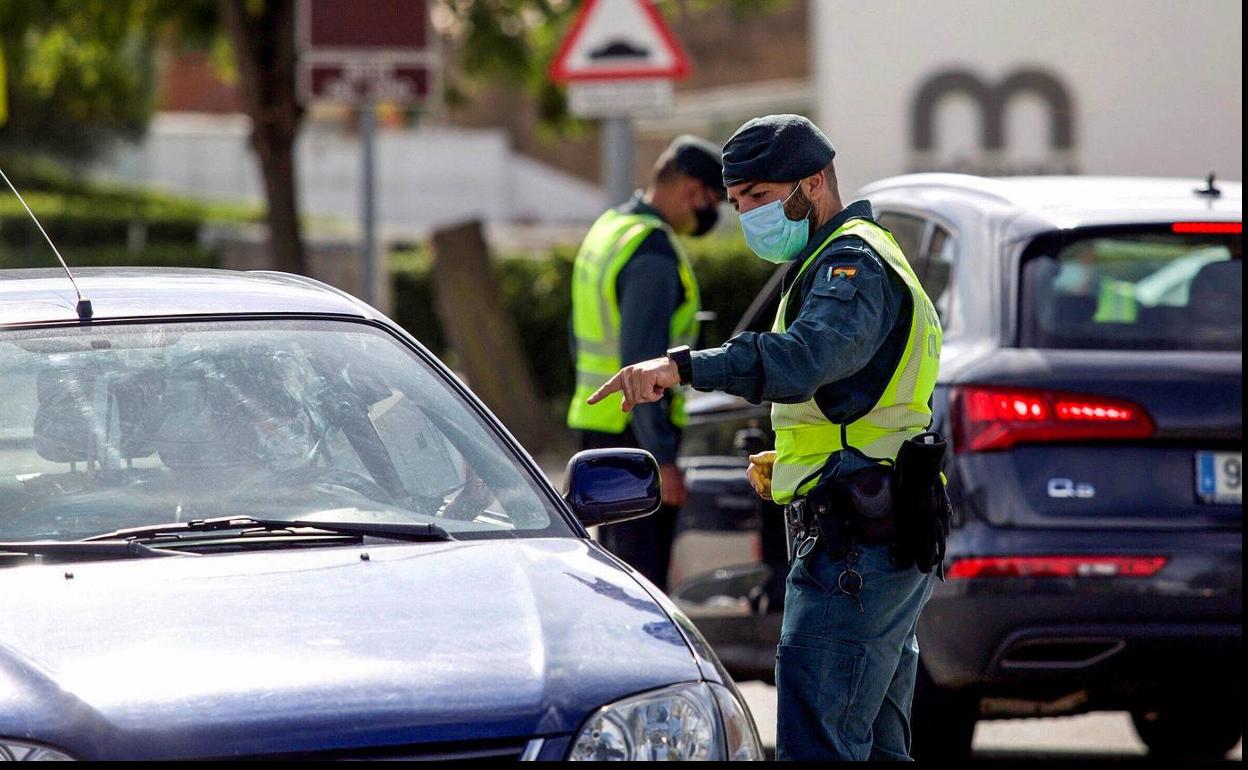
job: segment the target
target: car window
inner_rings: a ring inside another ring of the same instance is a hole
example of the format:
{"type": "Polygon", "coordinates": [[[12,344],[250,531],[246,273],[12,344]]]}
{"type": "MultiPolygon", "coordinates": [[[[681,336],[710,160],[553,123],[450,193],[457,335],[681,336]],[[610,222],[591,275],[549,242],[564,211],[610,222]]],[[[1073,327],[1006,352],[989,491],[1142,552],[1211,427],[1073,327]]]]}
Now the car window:
{"type": "Polygon", "coordinates": [[[918,217],[891,212],[885,212],[878,215],[877,221],[880,225],[889,230],[904,254],[917,274],[922,277],[921,263],[922,259],[921,251],[926,221],[918,217]]]}
{"type": "Polygon", "coordinates": [[[784,277],[791,265],[785,264],[776,269],[742,316],[733,332],[734,336],[744,331],[765,332],[772,330],[779,303],[784,277]]]}
{"type": "Polygon", "coordinates": [[[955,248],[955,241],[951,234],[940,225],[933,224],[926,251],[922,259],[923,273],[919,276],[921,284],[934,305],[943,324],[948,327],[950,319],[950,305],[953,294],[950,289],[955,248]]]}
{"type": "Polygon", "coordinates": [[[508,446],[441,376],[390,335],[371,326],[341,322],[241,322],[85,327],[0,332],[0,540],[80,538],[121,528],[226,516],[372,522],[436,522],[457,537],[571,534],[566,523],[508,446]]]}
{"type": "Polygon", "coordinates": [[[1052,243],[1042,238],[1028,250],[1031,257],[1024,261],[1021,304],[1022,344],[1036,347],[1159,350],[1242,350],[1242,235],[1176,233],[1169,230],[1130,228],[1115,232],[1104,230],[1076,232],[1052,243]]]}

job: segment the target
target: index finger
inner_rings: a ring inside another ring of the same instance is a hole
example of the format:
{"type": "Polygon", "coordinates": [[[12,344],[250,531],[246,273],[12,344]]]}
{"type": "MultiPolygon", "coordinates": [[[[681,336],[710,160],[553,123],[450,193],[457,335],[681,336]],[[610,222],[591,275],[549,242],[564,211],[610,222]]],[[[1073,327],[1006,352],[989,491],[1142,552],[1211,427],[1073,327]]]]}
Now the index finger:
{"type": "Polygon", "coordinates": [[[587,399],[587,403],[592,405],[597,403],[613,393],[621,391],[622,387],[621,382],[622,369],[604,384],[587,399]]]}

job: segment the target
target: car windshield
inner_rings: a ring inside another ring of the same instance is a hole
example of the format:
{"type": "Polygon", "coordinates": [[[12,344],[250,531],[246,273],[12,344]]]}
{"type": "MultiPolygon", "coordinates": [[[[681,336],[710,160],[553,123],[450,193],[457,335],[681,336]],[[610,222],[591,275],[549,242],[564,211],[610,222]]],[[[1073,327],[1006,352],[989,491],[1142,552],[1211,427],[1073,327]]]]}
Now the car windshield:
{"type": "Polygon", "coordinates": [[[1188,233],[1135,228],[1116,231],[1075,232],[1054,243],[1040,238],[1023,267],[1022,344],[1030,347],[1096,349],[1224,351],[1242,351],[1242,235],[1188,233]]]}
{"type": "Polygon", "coordinates": [[[334,321],[225,321],[0,331],[0,540],[79,539],[124,528],[229,516],[311,521],[434,522],[457,538],[571,535],[571,531],[548,496],[507,445],[440,375],[392,335],[369,325],[334,321]]]}

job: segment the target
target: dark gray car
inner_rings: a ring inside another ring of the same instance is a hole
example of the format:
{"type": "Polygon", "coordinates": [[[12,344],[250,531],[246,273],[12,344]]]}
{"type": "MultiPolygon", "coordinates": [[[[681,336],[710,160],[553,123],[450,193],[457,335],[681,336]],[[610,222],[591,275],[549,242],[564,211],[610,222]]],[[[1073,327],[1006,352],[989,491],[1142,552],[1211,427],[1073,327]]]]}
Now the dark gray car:
{"type": "MultiPolygon", "coordinates": [[[[864,188],[880,223],[893,232],[941,314],[946,329],[941,374],[934,400],[934,428],[952,440],[946,471],[957,513],[945,573],[919,623],[922,664],[914,708],[915,756],[966,754],[977,718],[1068,714],[1101,709],[1130,710],[1140,736],[1153,752],[1218,757],[1235,745],[1241,732],[1242,546],[1242,185],[1181,180],[1073,178],[992,179],[929,173],[895,178],[864,188]]],[[[692,399],[684,450],[691,500],[677,533],[671,592],[738,678],[772,676],[786,570],[780,510],[756,500],[744,478],[745,452],[771,447],[767,407],[714,393],[692,399]]],[[[778,297],[778,273],[741,321],[738,330],[769,329],[778,297]]]]}

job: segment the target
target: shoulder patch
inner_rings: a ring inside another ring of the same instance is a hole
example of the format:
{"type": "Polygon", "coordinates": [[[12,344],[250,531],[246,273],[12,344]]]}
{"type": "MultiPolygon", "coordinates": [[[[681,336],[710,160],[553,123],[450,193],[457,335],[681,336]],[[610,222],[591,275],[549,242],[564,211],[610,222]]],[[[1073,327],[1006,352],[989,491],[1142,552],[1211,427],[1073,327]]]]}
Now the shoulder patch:
{"type": "Polygon", "coordinates": [[[858,291],[858,286],[841,276],[825,281],[817,281],[810,292],[813,296],[829,297],[844,301],[852,300],[858,291]]]}
{"type": "Polygon", "coordinates": [[[842,265],[834,265],[827,268],[827,280],[830,281],[837,278],[853,279],[858,273],[860,269],[856,266],[842,265]]]}

